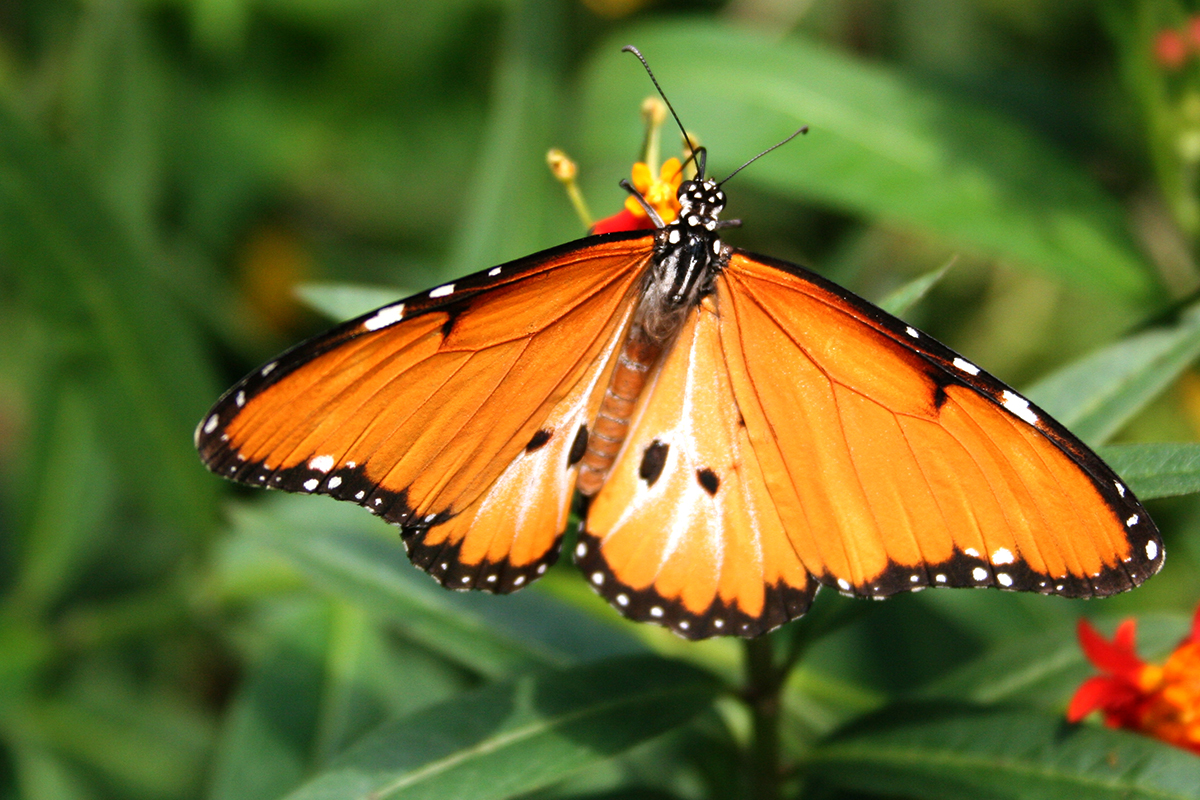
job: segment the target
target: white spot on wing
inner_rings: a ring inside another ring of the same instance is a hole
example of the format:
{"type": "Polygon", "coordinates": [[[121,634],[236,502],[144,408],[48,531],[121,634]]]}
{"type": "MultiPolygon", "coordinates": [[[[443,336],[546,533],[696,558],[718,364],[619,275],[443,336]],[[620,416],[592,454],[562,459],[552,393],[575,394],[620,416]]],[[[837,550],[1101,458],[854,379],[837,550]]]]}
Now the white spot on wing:
{"type": "Polygon", "coordinates": [[[1126,489],[1123,484],[1118,481],[1114,483],[1120,497],[1124,497],[1126,493],[1126,489]]]}
{"type": "Polygon", "coordinates": [[[1153,539],[1147,542],[1145,550],[1148,559],[1152,561],[1156,559],[1158,555],[1158,545],[1153,539]]]}
{"type": "Polygon", "coordinates": [[[206,422],[203,429],[205,434],[211,434],[217,427],[219,420],[218,415],[212,414],[206,422]]]}
{"type": "Polygon", "coordinates": [[[521,586],[525,581],[525,575],[519,575],[514,579],[513,584],[515,586],[521,586]]]}
{"type": "Polygon", "coordinates": [[[339,487],[342,483],[342,478],[338,476],[333,476],[328,480],[327,484],[328,488],[333,489],[339,487]]]}
{"type": "Polygon", "coordinates": [[[434,299],[448,296],[452,294],[454,290],[454,284],[450,283],[434,289],[430,291],[428,296],[432,299],[434,299]]]}
{"type": "Polygon", "coordinates": [[[656,618],[660,618],[664,616],[664,611],[660,606],[651,607],[649,611],[650,615],[656,618]]]}
{"type": "Polygon", "coordinates": [[[723,619],[715,619],[713,623],[715,628],[719,629],[724,627],[725,623],[723,619]]]}
{"type": "Polygon", "coordinates": [[[844,591],[848,591],[851,589],[851,585],[848,581],[843,578],[839,578],[837,582],[839,587],[844,591]]]}
{"type": "Polygon", "coordinates": [[[1013,584],[1013,579],[1009,574],[1002,572],[997,572],[996,577],[997,581],[1004,587],[1011,587],[1013,584]]]}
{"type": "Polygon", "coordinates": [[[375,331],[389,326],[402,320],[404,311],[404,304],[400,303],[395,305],[386,307],[377,311],[375,315],[364,321],[363,327],[369,331],[375,331]]]}
{"type": "Polygon", "coordinates": [[[278,362],[271,362],[263,367],[260,374],[264,377],[270,374],[276,367],[278,362]]]}
{"type": "Polygon", "coordinates": [[[490,277],[494,277],[500,274],[502,270],[500,266],[493,268],[486,274],[490,277]]]}
{"type": "Polygon", "coordinates": [[[979,552],[975,548],[971,547],[964,550],[965,554],[972,557],[979,557],[979,552]]]}
{"type": "Polygon", "coordinates": [[[919,582],[920,578],[918,574],[914,574],[910,576],[910,582],[915,584],[919,582]]]}
{"type": "Polygon", "coordinates": [[[991,559],[992,563],[996,565],[1003,565],[1013,563],[1015,559],[1011,551],[1006,548],[1003,547],[999,548],[992,554],[991,559]]]}
{"type": "Polygon", "coordinates": [[[906,331],[907,335],[913,338],[919,338],[919,332],[914,328],[910,326],[906,326],[906,331]]]}
{"type": "Polygon", "coordinates": [[[1038,416],[1030,409],[1028,400],[1006,389],[1002,394],[1002,403],[1011,413],[1032,425],[1038,423],[1038,416]]]}
{"type": "Polygon", "coordinates": [[[1139,515],[1133,513],[1126,521],[1126,527],[1132,527],[1138,523],[1139,519],[1139,515]]]}
{"type": "Polygon", "coordinates": [[[985,581],[988,575],[987,570],[982,567],[975,567],[972,572],[972,577],[979,582],[985,581]]]}
{"type": "Polygon", "coordinates": [[[944,574],[939,573],[935,577],[935,581],[942,584],[947,583],[948,577],[944,574]]]}
{"type": "Polygon", "coordinates": [[[308,465],[310,469],[324,473],[329,472],[335,464],[335,458],[331,455],[320,455],[311,459],[308,465]]]}
{"type": "Polygon", "coordinates": [[[303,487],[305,490],[310,492],[315,490],[319,483],[317,479],[309,479],[303,483],[303,487]]]}
{"type": "Polygon", "coordinates": [[[236,405],[240,408],[244,406],[245,400],[246,399],[244,391],[239,390],[235,398],[236,405]]]}
{"type": "Polygon", "coordinates": [[[591,579],[594,584],[598,586],[602,585],[604,581],[604,574],[598,571],[592,574],[591,579]]]}
{"type": "Polygon", "coordinates": [[[616,601],[620,606],[624,607],[629,604],[629,599],[627,595],[623,593],[616,595],[616,601]]]}
{"type": "Polygon", "coordinates": [[[962,371],[974,376],[979,374],[980,370],[977,366],[959,357],[955,357],[953,361],[953,366],[962,371]]]}
{"type": "Polygon", "coordinates": [[[362,500],[365,496],[365,491],[363,490],[359,490],[355,495],[355,499],[360,500],[362,500]]]}
{"type": "Polygon", "coordinates": [[[585,556],[587,552],[587,546],[584,542],[579,542],[576,547],[575,552],[576,557],[581,558],[585,556]]]}

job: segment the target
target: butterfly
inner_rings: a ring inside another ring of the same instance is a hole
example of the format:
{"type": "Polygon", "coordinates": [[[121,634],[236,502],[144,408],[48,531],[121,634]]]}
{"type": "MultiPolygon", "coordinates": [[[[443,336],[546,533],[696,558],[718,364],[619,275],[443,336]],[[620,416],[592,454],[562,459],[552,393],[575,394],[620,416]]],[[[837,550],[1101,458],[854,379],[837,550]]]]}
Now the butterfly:
{"type": "Polygon", "coordinates": [[[241,483],[350,500],[397,526],[412,562],[447,588],[507,593],[533,582],[557,560],[575,497],[582,515],[572,554],[589,582],[624,617],[664,625],[684,637],[757,636],[805,613],[821,585],[851,596],[879,598],[929,587],[992,587],[1077,597],[1106,596],[1132,588],[1159,570],[1165,555],[1157,528],[1129,488],[1087,446],[1020,394],[921,331],[800,266],[734,248],[721,241],[724,184],[705,177],[705,150],[695,148],[696,177],[679,184],[677,219],[654,228],[595,235],[487,269],[360,316],[294,347],[251,373],[222,396],[196,428],[196,447],[209,470],[241,483]]]}

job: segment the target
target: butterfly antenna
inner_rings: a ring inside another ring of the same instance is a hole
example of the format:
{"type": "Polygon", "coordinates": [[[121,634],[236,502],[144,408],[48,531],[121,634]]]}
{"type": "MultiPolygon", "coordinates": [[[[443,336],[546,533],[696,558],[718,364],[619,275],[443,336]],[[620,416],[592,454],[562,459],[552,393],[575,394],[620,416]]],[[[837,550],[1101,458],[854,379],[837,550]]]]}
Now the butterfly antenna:
{"type": "Polygon", "coordinates": [[[678,126],[691,153],[691,157],[696,160],[700,178],[703,179],[705,164],[703,159],[697,158],[697,150],[693,145],[678,115],[666,96],[645,58],[635,46],[627,45],[622,48],[623,51],[632,53],[639,59],[657,90],[670,111],[678,126]]]}
{"type": "Polygon", "coordinates": [[[805,125],[781,141],[761,152],[747,161],[736,169],[716,185],[722,185],[743,169],[755,161],[776,149],[786,144],[799,135],[808,133],[808,126],[805,125]]]}

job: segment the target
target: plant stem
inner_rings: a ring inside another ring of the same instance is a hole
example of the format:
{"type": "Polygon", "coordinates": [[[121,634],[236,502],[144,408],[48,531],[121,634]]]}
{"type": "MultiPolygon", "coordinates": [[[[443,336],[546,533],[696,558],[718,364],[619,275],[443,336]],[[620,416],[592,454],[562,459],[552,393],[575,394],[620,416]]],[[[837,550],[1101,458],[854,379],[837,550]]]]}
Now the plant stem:
{"type": "Polygon", "coordinates": [[[773,642],[769,636],[744,641],[747,681],[743,697],[753,715],[753,736],[748,762],[749,780],[755,800],[779,800],[781,788],[780,739],[780,692],[786,672],[775,664],[773,642]]]}

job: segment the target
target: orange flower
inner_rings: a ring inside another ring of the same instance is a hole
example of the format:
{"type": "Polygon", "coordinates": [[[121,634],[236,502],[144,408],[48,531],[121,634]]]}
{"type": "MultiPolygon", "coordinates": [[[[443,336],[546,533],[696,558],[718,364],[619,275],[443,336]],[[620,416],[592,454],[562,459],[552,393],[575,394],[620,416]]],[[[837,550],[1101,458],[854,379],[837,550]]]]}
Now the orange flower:
{"type": "MultiPolygon", "coordinates": [[[[648,203],[659,215],[665,224],[675,220],[680,207],[676,194],[684,176],[680,159],[672,157],[662,164],[659,177],[654,176],[650,167],[645,162],[636,162],[632,167],[631,183],[648,203]]],[[[635,198],[631,196],[626,199],[623,210],[597,222],[590,229],[595,234],[626,230],[653,229],[655,225],[635,198]]]]}
{"type": "Polygon", "coordinates": [[[1135,647],[1136,622],[1130,618],[1119,626],[1111,642],[1106,640],[1085,620],[1079,620],[1078,631],[1081,647],[1088,659],[1104,674],[1090,678],[1081,685],[1071,700],[1067,713],[1068,720],[1077,722],[1095,710],[1102,710],[1106,725],[1140,731],[1168,743],[1200,754],[1200,608],[1197,608],[1190,635],[1181,642],[1163,665],[1148,664],[1137,655],[1135,647]]]}

